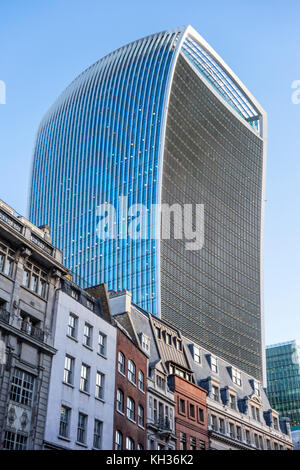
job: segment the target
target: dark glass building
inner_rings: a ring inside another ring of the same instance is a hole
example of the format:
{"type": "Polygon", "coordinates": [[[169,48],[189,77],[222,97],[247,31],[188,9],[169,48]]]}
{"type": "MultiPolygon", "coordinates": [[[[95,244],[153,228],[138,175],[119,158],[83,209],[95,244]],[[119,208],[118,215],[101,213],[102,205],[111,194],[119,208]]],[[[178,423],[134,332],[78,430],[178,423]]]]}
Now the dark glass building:
{"type": "Polygon", "coordinates": [[[262,378],[264,348],[261,288],[262,284],[262,221],[263,217],[266,117],[262,108],[226,64],[196,31],[189,26],[156,34],[134,42],[108,55],[86,70],[64,91],[45,116],[40,125],[35,146],[30,201],[30,218],[37,225],[47,224],[51,227],[53,240],[64,253],[66,265],[89,284],[107,283],[109,289],[118,290],[125,288],[132,292],[134,302],[147,310],[172,322],[192,339],[257,378],[262,378]],[[163,204],[204,204],[204,245],[202,249],[186,249],[186,239],[165,239],[161,235],[166,219],[161,220],[159,207],[163,204]],[[99,238],[99,225],[104,221],[97,208],[104,205],[115,208],[115,218],[107,211],[106,215],[112,226],[117,228],[115,237],[99,238]],[[144,207],[147,223],[137,238],[129,237],[127,229],[139,213],[140,204],[144,207]],[[126,212],[122,210],[135,206],[135,211],[126,212]]]}
{"type": "Polygon", "coordinates": [[[294,340],[288,342],[267,346],[266,351],[267,381],[267,390],[268,396],[271,406],[279,412],[280,416],[284,416],[290,418],[290,423],[292,432],[300,429],[300,344],[294,340]]]}

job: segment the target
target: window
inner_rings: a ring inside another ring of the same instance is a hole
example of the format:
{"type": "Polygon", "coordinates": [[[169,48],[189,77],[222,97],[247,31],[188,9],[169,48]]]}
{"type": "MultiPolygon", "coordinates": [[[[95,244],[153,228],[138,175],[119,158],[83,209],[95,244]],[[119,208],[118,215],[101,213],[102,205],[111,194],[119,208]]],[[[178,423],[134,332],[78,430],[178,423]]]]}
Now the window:
{"type": "Polygon", "coordinates": [[[200,349],[198,347],[194,346],[193,351],[194,356],[194,360],[195,362],[200,364],[201,362],[201,356],[200,349]]]}
{"type": "Polygon", "coordinates": [[[186,434],[182,432],[180,432],[180,450],[186,450],[186,434]]]}
{"type": "Polygon", "coordinates": [[[161,329],[157,327],[156,328],[156,334],[158,339],[161,339],[161,329]]]}
{"type": "Polygon", "coordinates": [[[236,399],[235,395],[230,394],[230,407],[235,410],[236,408],[236,399]]]}
{"type": "Polygon", "coordinates": [[[134,400],[130,397],[128,397],[127,400],[127,417],[133,421],[135,421],[135,404],[134,400]]]}
{"type": "Polygon", "coordinates": [[[142,371],[139,371],[138,376],[138,386],[141,391],[144,391],[144,385],[145,387],[144,379],[144,375],[142,371]]]}
{"type": "Polygon", "coordinates": [[[274,450],[278,450],[278,443],[274,442],[274,450]]]}
{"type": "Polygon", "coordinates": [[[217,386],[213,385],[212,388],[212,396],[215,401],[219,401],[219,388],[217,386]]]}
{"type": "Polygon", "coordinates": [[[134,443],[133,439],[129,438],[131,437],[126,437],[126,450],[134,450],[134,443]]]}
{"type": "Polygon", "coordinates": [[[257,434],[254,434],[254,440],[256,449],[257,448],[259,447],[258,436],[257,434]]]}
{"type": "Polygon", "coordinates": [[[77,327],[78,319],[75,315],[70,313],[69,315],[68,330],[68,335],[71,337],[76,339],[77,337],[77,327]]]}
{"type": "Polygon", "coordinates": [[[242,440],[242,434],[241,427],[237,426],[236,429],[236,436],[238,440],[242,440]]]}
{"type": "Polygon", "coordinates": [[[79,413],[78,418],[77,438],[77,442],[85,444],[86,443],[87,423],[87,417],[85,414],[81,413],[79,413]]]}
{"type": "Polygon", "coordinates": [[[199,442],[199,450],[205,450],[205,442],[201,440],[199,442]]]}
{"type": "Polygon", "coordinates": [[[7,247],[1,243],[0,246],[0,271],[6,275],[10,277],[12,277],[13,273],[13,269],[14,263],[15,253],[7,247]]]}
{"type": "Polygon", "coordinates": [[[94,425],[94,430],[93,443],[93,447],[96,449],[101,449],[102,443],[102,434],[103,424],[100,420],[96,419],[95,418],[94,425]]]}
{"type": "Polygon", "coordinates": [[[4,439],[3,448],[7,450],[26,450],[27,446],[27,437],[19,433],[9,432],[11,431],[6,431],[4,437],[4,439]]]}
{"type": "Polygon", "coordinates": [[[138,425],[142,427],[144,427],[144,409],[140,404],[138,407],[138,425]]]}
{"type": "Polygon", "coordinates": [[[74,365],[74,358],[73,358],[70,356],[66,355],[65,358],[64,374],[63,381],[68,384],[73,386],[74,365]]]}
{"type": "Polygon", "coordinates": [[[260,412],[259,408],[256,408],[256,420],[259,421],[260,421],[260,412]]]}
{"type": "Polygon", "coordinates": [[[232,368],[232,379],[233,383],[234,383],[239,386],[241,386],[242,383],[241,378],[241,372],[234,368],[232,368]]]}
{"type": "Polygon", "coordinates": [[[220,417],[219,422],[219,429],[220,433],[225,434],[225,423],[224,419],[221,419],[220,417]]]}
{"type": "Polygon", "coordinates": [[[32,405],[33,394],[34,384],[34,377],[27,373],[16,368],[13,375],[10,395],[10,399],[14,401],[28,406],[32,405]]]}
{"type": "Polygon", "coordinates": [[[229,429],[230,437],[235,438],[235,432],[234,425],[233,423],[229,423],[229,429]]]}
{"type": "Polygon", "coordinates": [[[158,375],[156,375],[156,383],[157,387],[161,389],[161,390],[165,390],[165,388],[166,382],[164,378],[158,375]]]}
{"type": "Polygon", "coordinates": [[[69,433],[70,417],[71,412],[70,408],[69,408],[65,406],[61,406],[60,418],[59,431],[59,435],[63,437],[68,438],[69,437],[69,433]]]}
{"type": "Polygon", "coordinates": [[[260,396],[260,383],[258,381],[254,380],[254,393],[258,396],[260,396]]]}
{"type": "Polygon", "coordinates": [[[262,436],[259,436],[259,448],[262,449],[264,448],[263,443],[263,441],[262,436]]]}
{"type": "Polygon", "coordinates": [[[96,390],[95,394],[97,398],[102,399],[104,399],[104,390],[105,376],[103,373],[99,372],[97,372],[96,377],[96,390]]]}
{"type": "Polygon", "coordinates": [[[211,356],[211,368],[212,372],[213,372],[217,373],[218,371],[218,369],[217,358],[213,356],[211,356]]]}
{"type": "Polygon", "coordinates": [[[125,374],[125,357],[123,353],[119,351],[118,354],[118,371],[123,374],[125,374]]]}
{"type": "Polygon", "coordinates": [[[271,450],[271,444],[269,439],[266,439],[267,450],[271,450]]]}
{"type": "Polygon", "coordinates": [[[247,429],[245,433],[246,435],[246,440],[247,444],[249,444],[250,446],[251,442],[251,438],[250,431],[247,429]]]}
{"type": "MultiPolygon", "coordinates": [[[[100,355],[105,356],[106,356],[107,352],[106,350],[107,342],[107,336],[101,332],[99,332],[98,341],[98,351],[100,355]]],[[[125,362],[124,360],[124,364],[125,366],[125,362]]]]}
{"type": "Polygon", "coordinates": [[[176,342],[176,346],[177,350],[181,351],[182,349],[182,344],[181,340],[178,340],[177,338],[176,342]]]}
{"type": "Polygon", "coordinates": [[[201,408],[199,408],[198,411],[198,417],[200,422],[203,422],[204,420],[204,410],[201,408]]]}
{"type": "Polygon", "coordinates": [[[185,400],[181,399],[179,399],[179,412],[181,413],[185,413],[185,400]]]}
{"type": "Polygon", "coordinates": [[[274,429],[278,430],[279,429],[278,422],[278,418],[276,417],[274,417],[274,429]]]}
{"type": "Polygon", "coordinates": [[[90,310],[94,311],[94,302],[88,299],[87,300],[87,306],[90,310]]]}
{"type": "Polygon", "coordinates": [[[143,450],[143,445],[139,443],[138,442],[137,449],[138,450],[143,450]]]}
{"type": "Polygon", "coordinates": [[[86,346],[91,347],[92,345],[92,334],[93,328],[90,324],[86,323],[85,322],[84,329],[84,337],[83,344],[86,346]]]}
{"type": "Polygon", "coordinates": [[[88,392],[89,390],[89,383],[90,371],[90,367],[84,364],[82,364],[81,369],[80,386],[80,390],[84,392],[88,392]]]}
{"type": "Polygon", "coordinates": [[[32,264],[28,262],[26,262],[23,275],[23,285],[37,294],[46,299],[47,275],[47,274],[32,264]]]}
{"type": "Polygon", "coordinates": [[[122,450],[123,446],[123,437],[122,433],[118,430],[116,430],[115,441],[115,450],[122,450]]]}
{"type": "Polygon", "coordinates": [[[76,291],[78,290],[72,288],[71,291],[71,295],[74,299],[78,301],[79,299],[79,291],[76,291]]]}
{"type": "Polygon", "coordinates": [[[172,339],[171,335],[167,333],[166,336],[166,343],[169,345],[173,344],[172,343],[172,339]]]}
{"type": "Polygon", "coordinates": [[[194,404],[190,404],[189,407],[189,411],[190,417],[195,418],[195,408],[194,404]]]}
{"type": "Polygon", "coordinates": [[[117,410],[122,413],[124,413],[124,394],[122,390],[118,389],[117,392],[117,410]]]}
{"type": "Polygon", "coordinates": [[[128,380],[135,384],[136,382],[136,367],[133,361],[131,360],[129,360],[128,363],[128,380]]]}
{"type": "Polygon", "coordinates": [[[212,430],[217,431],[218,429],[217,421],[217,417],[215,415],[211,415],[211,424],[212,430]]]}
{"type": "Polygon", "coordinates": [[[196,450],[196,438],[194,437],[190,437],[190,450],[196,450]]]}
{"type": "Polygon", "coordinates": [[[150,340],[146,335],[142,334],[142,339],[141,341],[142,345],[142,349],[147,353],[151,352],[150,351],[150,340]]]}

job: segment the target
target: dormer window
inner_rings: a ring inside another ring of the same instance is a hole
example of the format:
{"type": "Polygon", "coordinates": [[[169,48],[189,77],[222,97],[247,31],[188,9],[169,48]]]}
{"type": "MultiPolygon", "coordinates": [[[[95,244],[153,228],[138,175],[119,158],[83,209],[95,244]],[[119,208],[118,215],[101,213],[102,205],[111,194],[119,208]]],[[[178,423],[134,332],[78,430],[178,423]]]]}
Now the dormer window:
{"type": "Polygon", "coordinates": [[[201,361],[201,353],[199,348],[195,346],[193,348],[193,354],[194,362],[199,363],[200,365],[201,361]]]}
{"type": "Polygon", "coordinates": [[[167,333],[166,336],[166,344],[171,345],[172,343],[172,339],[171,335],[167,333]]]}
{"type": "Polygon", "coordinates": [[[258,381],[254,380],[253,382],[254,386],[254,393],[258,396],[260,396],[260,383],[258,381]]]}
{"type": "Polygon", "coordinates": [[[158,327],[156,327],[156,335],[158,339],[161,339],[161,329],[158,327]]]}
{"type": "Polygon", "coordinates": [[[212,386],[212,397],[215,401],[219,401],[219,388],[217,386],[213,385],[212,386]]]}
{"type": "Polygon", "coordinates": [[[142,345],[142,349],[147,353],[151,352],[150,351],[150,338],[143,334],[142,333],[141,341],[142,345]]]}
{"type": "Polygon", "coordinates": [[[177,350],[182,351],[182,344],[181,340],[178,340],[177,338],[176,342],[176,346],[177,350]]]}
{"type": "Polygon", "coordinates": [[[243,385],[242,384],[241,376],[241,372],[235,368],[232,368],[232,379],[233,383],[234,383],[239,386],[243,385]]]}
{"type": "Polygon", "coordinates": [[[211,368],[212,372],[218,373],[218,365],[217,358],[215,356],[211,356],[211,368]]]}
{"type": "Polygon", "coordinates": [[[277,416],[276,418],[275,416],[273,420],[274,425],[274,429],[277,430],[279,429],[278,420],[277,416]]]}
{"type": "Polygon", "coordinates": [[[234,409],[235,411],[236,407],[236,396],[232,394],[230,394],[230,405],[231,409],[234,409]]]}

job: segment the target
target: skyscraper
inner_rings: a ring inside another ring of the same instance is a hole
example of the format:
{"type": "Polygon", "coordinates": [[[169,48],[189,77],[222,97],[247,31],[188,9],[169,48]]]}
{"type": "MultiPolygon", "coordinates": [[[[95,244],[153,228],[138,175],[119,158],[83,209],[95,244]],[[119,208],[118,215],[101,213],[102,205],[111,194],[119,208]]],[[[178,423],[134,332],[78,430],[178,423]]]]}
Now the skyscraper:
{"type": "Polygon", "coordinates": [[[44,117],[40,125],[35,146],[30,201],[30,218],[36,224],[48,224],[52,231],[52,238],[58,247],[63,249],[67,266],[90,284],[106,282],[109,289],[117,290],[125,288],[131,291],[135,302],[155,314],[172,322],[188,336],[258,379],[262,378],[263,334],[261,284],[262,280],[262,221],[263,217],[266,117],[262,108],[226,64],[197,32],[189,26],[150,36],[127,45],[108,55],[82,73],[61,95],[44,117]],[[165,239],[161,235],[165,220],[161,223],[159,207],[161,203],[172,205],[204,204],[204,247],[198,250],[186,250],[186,240],[178,238],[165,239]],[[97,207],[104,204],[116,208],[116,218],[109,219],[113,226],[126,228],[116,231],[116,237],[102,239],[97,231],[101,220],[97,207]],[[127,234],[127,228],[139,211],[123,212],[135,204],[144,204],[148,223],[144,234],[135,239],[127,234]]]}
{"type": "Polygon", "coordinates": [[[299,441],[300,419],[300,345],[298,341],[293,340],[286,342],[268,346],[267,345],[266,352],[267,380],[267,388],[268,396],[271,406],[279,412],[280,416],[284,416],[290,418],[290,422],[292,433],[296,434],[299,441]]]}

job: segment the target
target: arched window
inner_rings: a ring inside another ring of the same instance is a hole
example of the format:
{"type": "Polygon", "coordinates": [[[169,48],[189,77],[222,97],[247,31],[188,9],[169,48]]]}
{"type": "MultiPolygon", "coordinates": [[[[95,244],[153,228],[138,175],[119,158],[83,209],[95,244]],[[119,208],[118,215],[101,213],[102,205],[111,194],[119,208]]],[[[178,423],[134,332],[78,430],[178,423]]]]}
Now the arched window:
{"type": "Polygon", "coordinates": [[[144,379],[144,375],[142,371],[139,371],[138,376],[138,386],[141,391],[144,391],[145,380],[144,379]]]}
{"type": "Polygon", "coordinates": [[[118,356],[118,371],[122,373],[123,374],[125,374],[125,357],[123,353],[119,351],[118,356]]]}
{"type": "Polygon", "coordinates": [[[127,400],[127,417],[133,421],[135,420],[135,404],[134,400],[130,397],[128,397],[127,400]]]}
{"type": "Polygon", "coordinates": [[[131,360],[129,360],[128,363],[128,378],[131,382],[135,384],[136,382],[136,367],[133,361],[131,360]]]}
{"type": "Polygon", "coordinates": [[[116,430],[115,443],[115,450],[122,450],[123,446],[123,437],[122,433],[118,430],[116,430]]]}
{"type": "Polygon", "coordinates": [[[131,437],[126,437],[126,450],[134,450],[134,443],[133,439],[129,438],[131,437]]]}
{"type": "Polygon", "coordinates": [[[117,392],[117,410],[123,413],[124,413],[124,394],[122,390],[120,389],[118,389],[117,392]]]}
{"type": "Polygon", "coordinates": [[[138,407],[138,425],[142,427],[144,427],[144,409],[140,404],[138,407]]]}

